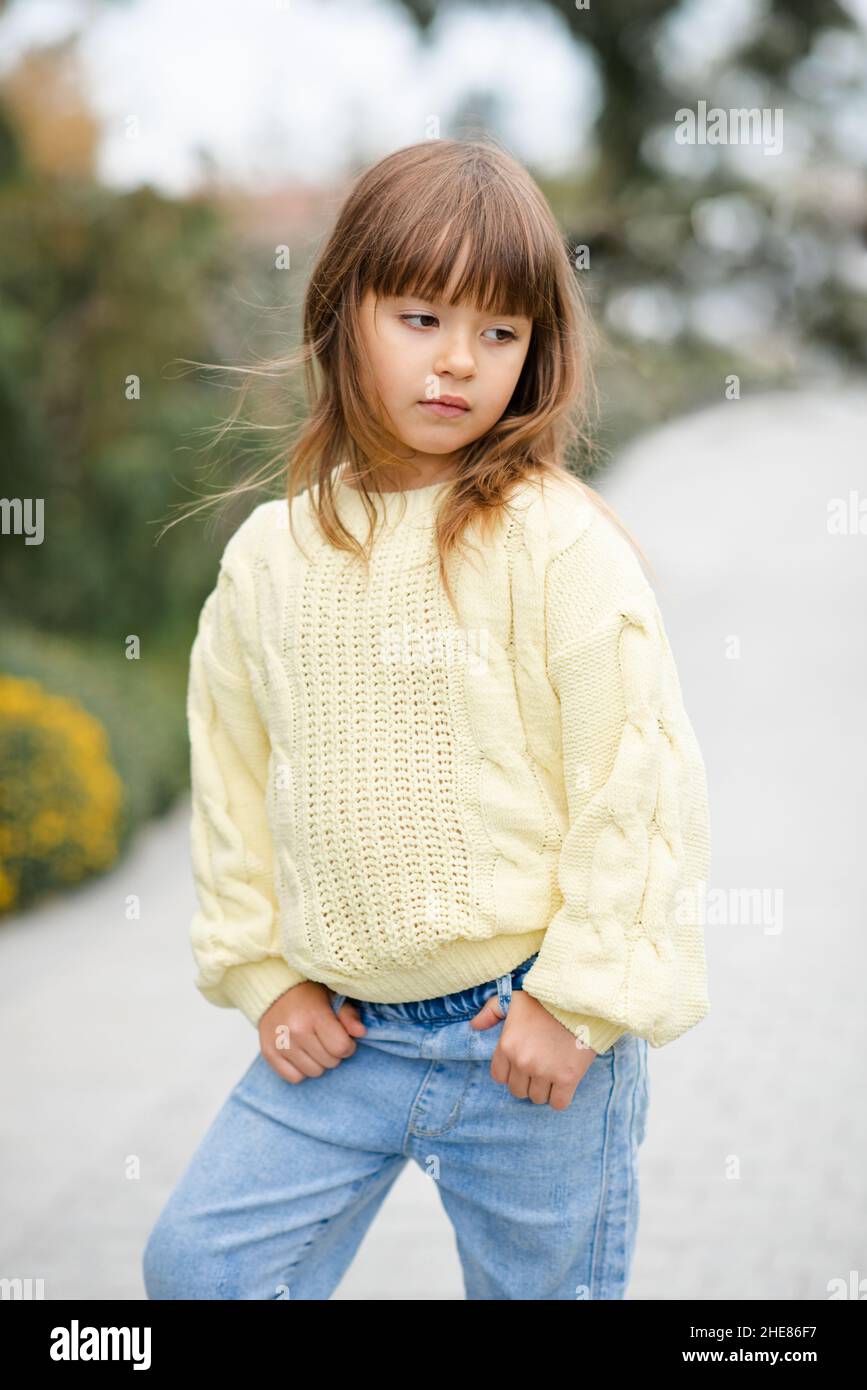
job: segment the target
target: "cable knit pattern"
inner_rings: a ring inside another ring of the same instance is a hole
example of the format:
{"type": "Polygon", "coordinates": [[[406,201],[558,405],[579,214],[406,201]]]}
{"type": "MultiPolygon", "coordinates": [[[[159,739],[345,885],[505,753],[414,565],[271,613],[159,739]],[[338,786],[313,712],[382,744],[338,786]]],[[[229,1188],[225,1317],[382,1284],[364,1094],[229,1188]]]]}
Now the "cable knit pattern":
{"type": "Polygon", "coordinates": [[[525,986],[573,1031],[592,1039],[595,1015],[618,1021],[656,1046],[669,1042],[706,1015],[709,1006],[699,904],[709,868],[710,832],[705,771],[694,732],[687,717],[673,657],[656,600],[636,561],[607,523],[597,521],[550,566],[548,587],[549,675],[561,701],[564,769],[570,821],[561,852],[559,882],[563,903],[549,925],[539,958],[525,978],[525,986]],[[612,587],[623,594],[611,612],[612,587]]]}
{"type": "MultiPolygon", "coordinates": [[[[706,777],[657,603],[629,544],[571,481],[522,485],[489,540],[471,528],[470,553],[451,569],[462,619],[459,625],[438,579],[433,531],[437,504],[448,484],[382,496],[370,572],[319,536],[306,492],[291,503],[301,550],[291,537],[285,500],[258,506],[225,547],[215,588],[203,606],[191,655],[188,697],[193,803],[191,849],[199,906],[190,929],[199,989],[214,1004],[239,1007],[254,1024],[274,999],[305,978],[352,996],[382,1002],[433,997],[492,979],[539,951],[523,985],[558,1020],[600,1053],[628,1030],[659,1046],[682,1034],[709,1011],[699,901],[710,863],[706,777]]],[[[363,540],[367,527],[361,496],[337,481],[337,500],[345,523],[363,540]]]]}

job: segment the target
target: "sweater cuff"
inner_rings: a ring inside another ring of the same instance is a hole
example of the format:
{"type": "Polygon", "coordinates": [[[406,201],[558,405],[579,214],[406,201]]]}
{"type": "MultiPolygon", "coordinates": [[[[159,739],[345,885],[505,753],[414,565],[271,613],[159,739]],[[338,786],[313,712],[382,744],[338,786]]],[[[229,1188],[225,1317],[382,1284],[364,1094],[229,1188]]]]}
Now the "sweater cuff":
{"type": "Polygon", "coordinates": [[[282,957],[268,957],[257,961],[239,963],[228,968],[223,976],[222,989],[227,999],[246,1016],[255,1027],[264,1013],[277,998],[307,978],[289,966],[282,957]]]}
{"type": "Polygon", "coordinates": [[[545,1009],[583,1043],[589,1045],[597,1054],[607,1052],[628,1030],[605,1019],[592,1016],[568,1012],[550,1004],[543,1000],[539,1000],[545,1009]]]}

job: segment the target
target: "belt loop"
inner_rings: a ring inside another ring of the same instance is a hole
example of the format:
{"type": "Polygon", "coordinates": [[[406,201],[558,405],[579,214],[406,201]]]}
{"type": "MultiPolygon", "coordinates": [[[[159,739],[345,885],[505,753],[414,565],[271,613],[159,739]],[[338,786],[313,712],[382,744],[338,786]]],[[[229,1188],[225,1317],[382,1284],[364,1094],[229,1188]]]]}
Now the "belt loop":
{"type": "Polygon", "coordinates": [[[508,1012],[511,1000],[512,988],[512,980],[511,971],[497,978],[497,984],[498,1000],[501,1012],[505,1016],[508,1012]]]}

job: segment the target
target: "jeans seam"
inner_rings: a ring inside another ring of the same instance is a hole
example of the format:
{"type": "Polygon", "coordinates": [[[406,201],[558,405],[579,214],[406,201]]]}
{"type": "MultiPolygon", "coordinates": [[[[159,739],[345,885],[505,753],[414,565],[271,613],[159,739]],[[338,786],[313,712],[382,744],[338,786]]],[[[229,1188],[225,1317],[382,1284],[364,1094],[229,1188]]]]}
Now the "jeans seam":
{"type": "Polygon", "coordinates": [[[600,1271],[603,1265],[608,1235],[604,1219],[609,1193],[611,1171],[611,1113],[617,1090],[619,1061],[616,1051],[612,1049],[612,1081],[605,1111],[604,1132],[601,1150],[601,1164],[600,1193],[591,1246],[589,1295],[591,1300],[598,1297],[598,1291],[603,1282],[600,1271]]]}
{"type": "Polygon", "coordinates": [[[309,1239],[299,1251],[296,1259],[287,1267],[283,1282],[289,1285],[291,1298],[291,1286],[288,1275],[298,1270],[302,1262],[319,1240],[324,1231],[356,1204],[360,1195],[381,1177],[381,1170],[376,1170],[351,1184],[352,1194],[351,1200],[341,1207],[340,1210],[321,1219],[315,1226],[309,1239]]]}

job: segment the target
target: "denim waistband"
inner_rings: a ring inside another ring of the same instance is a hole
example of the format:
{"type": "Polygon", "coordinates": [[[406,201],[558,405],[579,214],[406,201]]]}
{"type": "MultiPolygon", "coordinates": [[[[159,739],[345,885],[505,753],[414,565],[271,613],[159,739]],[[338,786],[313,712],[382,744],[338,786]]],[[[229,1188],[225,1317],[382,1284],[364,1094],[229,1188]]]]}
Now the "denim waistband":
{"type": "MultiPolygon", "coordinates": [[[[474,1015],[479,1012],[487,998],[498,992],[498,980],[494,979],[453,993],[424,1000],[383,1004],[364,1002],[364,1008],[373,1009],[384,1017],[423,1022],[442,1022],[474,1015]]],[[[512,989],[521,988],[524,977],[537,958],[538,951],[500,978],[510,978],[512,989]]]]}

